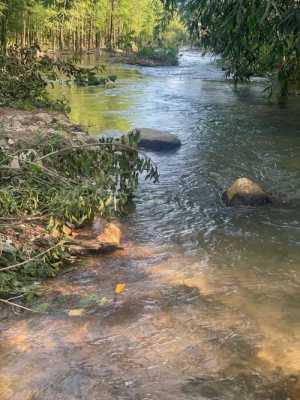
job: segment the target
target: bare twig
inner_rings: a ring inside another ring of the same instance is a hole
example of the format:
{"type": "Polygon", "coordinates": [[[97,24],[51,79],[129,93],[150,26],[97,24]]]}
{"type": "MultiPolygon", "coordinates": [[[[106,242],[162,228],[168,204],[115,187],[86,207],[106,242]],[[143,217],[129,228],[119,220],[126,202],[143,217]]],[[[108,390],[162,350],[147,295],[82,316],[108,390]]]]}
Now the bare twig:
{"type": "MultiPolygon", "coordinates": [[[[145,159],[149,158],[146,153],[139,149],[135,147],[121,143],[117,142],[107,143],[102,143],[98,142],[92,143],[87,143],[80,145],[74,145],[66,146],[58,150],[56,150],[38,158],[37,161],[41,161],[44,159],[51,157],[55,155],[64,153],[70,151],[78,150],[86,148],[99,147],[104,147],[112,145],[127,150],[134,151],[142,155],[145,159]]],[[[36,166],[42,167],[45,171],[46,172],[50,172],[46,168],[41,166],[40,164],[36,164],[35,162],[29,162],[29,164],[38,165],[36,166]]],[[[8,157],[12,158],[17,155],[19,154],[19,152],[15,152],[10,155],[8,153],[8,157]]],[[[153,161],[151,162],[157,167],[156,163],[153,161]]],[[[11,168],[4,167],[3,169],[8,169],[10,170],[11,168]]],[[[24,150],[21,151],[24,152],[24,150]]],[[[30,150],[32,149],[27,149],[30,150]]]]}
{"type": "Polygon", "coordinates": [[[26,293],[23,293],[23,294],[9,298],[10,299],[6,299],[9,301],[18,299],[24,297],[26,293]]]}
{"type": "Polygon", "coordinates": [[[19,268],[25,265],[34,260],[38,259],[47,254],[53,250],[58,247],[63,243],[61,242],[60,242],[54,246],[51,247],[45,251],[29,259],[19,263],[3,268],[0,269],[0,272],[2,272],[14,269],[19,268]]]}
{"type": "MultiPolygon", "coordinates": [[[[22,223],[23,222],[26,222],[39,221],[47,219],[44,217],[46,216],[37,216],[37,217],[21,218],[22,223]]],[[[0,220],[3,221],[19,221],[20,219],[20,217],[0,217],[0,220]]]]}
{"type": "Polygon", "coordinates": [[[29,311],[35,313],[39,313],[39,311],[34,310],[24,306],[20,305],[16,303],[14,303],[8,300],[0,299],[0,303],[1,302],[8,305],[15,307],[20,308],[24,310],[29,311]]]}
{"type": "MultiPolygon", "coordinates": [[[[42,160],[53,156],[59,154],[70,151],[79,150],[84,148],[95,147],[108,146],[110,145],[125,149],[125,150],[129,150],[134,151],[142,155],[143,155],[143,157],[147,159],[149,158],[146,153],[135,147],[121,143],[116,142],[108,143],[104,143],[96,142],[94,143],[90,143],[81,145],[69,146],[60,149],[47,154],[39,158],[38,158],[37,162],[42,160]]],[[[152,161],[155,166],[156,164],[152,161]]]]}
{"type": "MultiPolygon", "coordinates": [[[[56,180],[60,181],[65,184],[70,185],[70,182],[74,184],[76,183],[75,181],[70,179],[70,178],[67,179],[63,177],[57,173],[53,170],[49,169],[44,166],[37,163],[33,162],[26,161],[25,167],[27,163],[27,165],[31,165],[39,168],[46,174],[50,177],[55,179],[56,180]]],[[[20,174],[20,170],[21,172],[22,170],[21,166],[19,171],[19,168],[17,171],[15,168],[8,166],[2,166],[4,167],[0,167],[0,171],[10,171],[15,173],[16,174],[20,174]]]]}
{"type": "Polygon", "coordinates": [[[49,176],[56,179],[56,180],[60,180],[62,182],[67,185],[70,185],[70,183],[76,184],[77,183],[73,180],[69,178],[67,179],[60,175],[56,172],[53,170],[46,168],[46,167],[35,162],[26,162],[29,164],[37,167],[41,169],[49,176]]]}

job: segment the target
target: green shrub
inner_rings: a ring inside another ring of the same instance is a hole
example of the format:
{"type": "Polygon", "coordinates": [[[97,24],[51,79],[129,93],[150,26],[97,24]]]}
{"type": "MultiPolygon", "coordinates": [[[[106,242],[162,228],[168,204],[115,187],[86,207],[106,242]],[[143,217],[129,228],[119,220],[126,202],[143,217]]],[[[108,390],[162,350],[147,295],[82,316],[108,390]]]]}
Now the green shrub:
{"type": "Polygon", "coordinates": [[[137,55],[142,58],[149,59],[170,65],[177,65],[178,63],[178,49],[175,47],[144,47],[139,50],[137,55]]]}
{"type": "MultiPolygon", "coordinates": [[[[36,283],[38,279],[52,278],[57,274],[64,264],[71,259],[65,250],[63,243],[53,239],[52,241],[46,244],[54,248],[42,257],[34,258],[41,250],[32,252],[29,256],[33,259],[22,267],[23,268],[9,270],[5,272],[0,272],[0,298],[8,297],[12,294],[24,293],[27,297],[36,292],[37,290],[36,283]]],[[[28,257],[28,253],[25,249],[21,249],[12,253],[10,253],[2,249],[0,252],[0,268],[25,261],[28,257]]]]}
{"type": "Polygon", "coordinates": [[[24,48],[13,46],[7,50],[6,54],[0,54],[0,106],[13,106],[27,109],[31,107],[47,107],[59,111],[69,111],[68,105],[64,99],[59,99],[54,101],[49,99],[47,90],[47,86],[51,81],[55,81],[64,76],[69,79],[73,79],[78,83],[93,85],[101,83],[101,78],[97,77],[97,72],[104,72],[105,66],[90,68],[78,67],[73,60],[63,61],[59,61],[51,58],[46,55],[41,55],[39,47],[35,46],[24,48]]]}
{"type": "MultiPolygon", "coordinates": [[[[31,146],[31,150],[0,150],[0,221],[9,221],[11,216],[14,220],[41,217],[49,231],[63,232],[65,224],[71,223],[80,226],[93,220],[94,216],[103,216],[107,218],[123,214],[132,198],[137,187],[140,174],[145,173],[145,179],[158,180],[158,174],[156,166],[146,157],[140,154],[137,150],[138,135],[131,134],[118,140],[108,139],[102,139],[97,142],[90,144],[74,140],[70,144],[62,134],[55,133],[38,139],[36,144],[31,146]]],[[[67,258],[63,245],[58,243],[57,247],[42,257],[31,261],[21,268],[16,270],[0,271],[0,297],[10,293],[23,292],[36,279],[54,276],[67,258]]],[[[7,255],[1,251],[1,233],[0,236],[0,270],[36,255],[35,246],[28,240],[24,248],[7,255]]],[[[17,229],[12,222],[8,229],[17,229]]],[[[51,247],[52,243],[48,239],[47,247],[51,247]]],[[[1,230],[4,237],[6,227],[1,230]]]]}
{"type": "Polygon", "coordinates": [[[147,179],[158,180],[158,174],[156,166],[152,164],[151,160],[140,155],[137,149],[138,136],[132,134],[119,140],[110,139],[102,139],[92,144],[73,143],[66,146],[64,136],[57,134],[46,137],[44,142],[40,141],[29,150],[9,153],[1,149],[0,158],[0,217],[22,215],[31,215],[42,214],[62,224],[69,222],[80,225],[93,219],[94,215],[109,216],[121,214],[137,188],[139,175],[145,171],[147,179]],[[17,160],[18,169],[11,167],[11,160],[17,160]]]}

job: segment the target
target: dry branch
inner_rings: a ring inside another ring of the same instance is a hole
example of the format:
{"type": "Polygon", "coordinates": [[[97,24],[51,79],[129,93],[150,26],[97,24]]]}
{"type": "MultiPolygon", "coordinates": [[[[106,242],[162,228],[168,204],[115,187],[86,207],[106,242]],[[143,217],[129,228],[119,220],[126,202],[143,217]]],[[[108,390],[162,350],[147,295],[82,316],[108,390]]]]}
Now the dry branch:
{"type": "Polygon", "coordinates": [[[54,246],[51,247],[45,251],[29,259],[19,263],[3,268],[0,269],[0,272],[2,272],[10,270],[19,268],[37,259],[38,259],[47,254],[53,250],[58,247],[63,243],[61,241],[54,246]]]}

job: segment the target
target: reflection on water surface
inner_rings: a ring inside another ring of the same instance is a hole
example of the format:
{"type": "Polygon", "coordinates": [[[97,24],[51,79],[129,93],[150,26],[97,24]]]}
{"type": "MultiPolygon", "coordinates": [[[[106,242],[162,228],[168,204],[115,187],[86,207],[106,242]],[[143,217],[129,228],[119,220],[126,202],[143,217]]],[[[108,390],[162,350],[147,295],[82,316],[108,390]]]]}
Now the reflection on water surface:
{"type": "Polygon", "coordinates": [[[38,302],[47,302],[50,314],[17,319],[1,323],[1,370],[0,387],[3,400],[34,399],[38,400],[111,399],[185,400],[195,399],[254,400],[298,400],[300,396],[300,318],[299,314],[300,296],[300,172],[299,168],[300,138],[299,100],[292,98],[288,109],[271,106],[261,97],[261,83],[253,87],[243,86],[236,90],[222,78],[222,74],[210,60],[193,52],[185,52],[179,67],[149,69],[128,67],[119,69],[119,84],[115,89],[87,88],[60,88],[70,100],[73,110],[71,116],[74,121],[90,127],[90,133],[125,132],[135,126],[162,128],[176,132],[184,144],[177,153],[162,155],[150,154],[160,167],[161,179],[157,186],[141,183],[136,199],[136,207],[123,223],[127,238],[125,249],[116,256],[93,260],[81,270],[71,272],[49,283],[50,295],[38,302]],[[219,194],[238,176],[247,176],[260,182],[278,198],[278,203],[269,207],[233,210],[223,207],[219,194]],[[126,283],[127,291],[114,302],[113,286],[120,281],[126,283]],[[68,318],[68,309],[85,309],[82,317],[68,318]],[[95,299],[107,299],[101,306],[95,299]]]}

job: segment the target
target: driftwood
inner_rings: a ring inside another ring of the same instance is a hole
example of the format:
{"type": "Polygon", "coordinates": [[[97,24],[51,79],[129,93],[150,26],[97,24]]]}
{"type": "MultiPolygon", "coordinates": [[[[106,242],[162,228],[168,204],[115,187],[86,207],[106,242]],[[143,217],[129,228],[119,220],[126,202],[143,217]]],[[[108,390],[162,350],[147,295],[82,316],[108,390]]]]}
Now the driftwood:
{"type": "Polygon", "coordinates": [[[0,302],[1,302],[7,305],[14,307],[19,308],[23,310],[29,311],[34,313],[38,313],[40,312],[27,307],[21,305],[10,301],[9,300],[1,299],[0,298],[0,302]]]}
{"type": "Polygon", "coordinates": [[[70,254],[74,256],[85,256],[101,254],[106,254],[111,253],[117,250],[123,250],[123,247],[119,246],[118,244],[114,243],[101,242],[97,240],[78,240],[66,240],[65,244],[70,254]]]}

